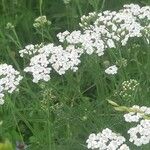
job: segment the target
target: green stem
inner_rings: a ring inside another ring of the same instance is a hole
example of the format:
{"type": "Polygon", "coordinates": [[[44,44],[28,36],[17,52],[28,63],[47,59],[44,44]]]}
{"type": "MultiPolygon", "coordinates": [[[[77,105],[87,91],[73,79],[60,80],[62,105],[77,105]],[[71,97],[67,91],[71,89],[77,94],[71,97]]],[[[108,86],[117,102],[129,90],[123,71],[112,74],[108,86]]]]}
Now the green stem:
{"type": "Polygon", "coordinates": [[[48,133],[48,137],[49,145],[48,143],[49,149],[50,150],[52,149],[52,143],[51,130],[51,125],[50,120],[51,122],[50,111],[49,107],[50,105],[49,101],[48,99],[47,112],[47,119],[48,133]]]}
{"type": "Polygon", "coordinates": [[[40,0],[39,3],[40,9],[39,7],[40,11],[40,16],[42,16],[42,10],[43,0],[40,0]]]}
{"type": "Polygon", "coordinates": [[[19,39],[15,29],[12,30],[13,32],[17,42],[20,49],[22,49],[22,46],[19,39]]]}
{"type": "Polygon", "coordinates": [[[76,0],[76,4],[79,11],[80,18],[83,14],[82,11],[82,10],[80,6],[81,6],[79,2],[79,0],[76,0]]]}
{"type": "Polygon", "coordinates": [[[103,10],[105,5],[105,1],[107,0],[103,0],[101,7],[101,13],[103,10]]]}
{"type": "Polygon", "coordinates": [[[12,114],[13,117],[17,128],[21,139],[21,142],[24,142],[23,137],[21,133],[21,131],[17,122],[17,120],[15,114],[15,109],[16,111],[15,106],[12,102],[9,96],[8,95],[6,99],[8,100],[8,104],[10,107],[12,114]]]}

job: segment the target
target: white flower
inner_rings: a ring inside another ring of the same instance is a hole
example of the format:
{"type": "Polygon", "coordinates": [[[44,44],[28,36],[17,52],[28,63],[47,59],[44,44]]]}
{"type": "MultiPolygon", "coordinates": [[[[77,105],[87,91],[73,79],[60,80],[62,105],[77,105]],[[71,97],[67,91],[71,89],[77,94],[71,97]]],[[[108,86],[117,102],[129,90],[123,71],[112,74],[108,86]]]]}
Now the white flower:
{"type": "Polygon", "coordinates": [[[48,59],[45,54],[39,54],[31,58],[30,62],[30,66],[25,68],[24,71],[27,72],[31,72],[33,75],[33,82],[37,83],[39,80],[43,80],[48,81],[50,78],[49,74],[50,74],[51,69],[52,68],[48,67],[49,62],[48,59]]]}
{"type": "Polygon", "coordinates": [[[109,74],[113,74],[111,75],[116,74],[117,74],[118,68],[117,69],[116,65],[112,65],[114,66],[111,66],[105,70],[105,73],[109,74]]]}
{"type": "Polygon", "coordinates": [[[123,143],[127,140],[124,137],[111,131],[111,130],[107,128],[105,129],[101,132],[97,134],[97,135],[93,133],[89,135],[89,137],[86,142],[87,144],[87,148],[89,149],[93,149],[97,150],[95,149],[104,150],[129,150],[129,147],[125,144],[123,143]]]}
{"type": "Polygon", "coordinates": [[[4,98],[3,100],[4,94],[0,93],[0,105],[3,105],[4,103],[4,98]]]}
{"type": "Polygon", "coordinates": [[[141,120],[140,123],[141,124],[139,124],[135,127],[133,127],[128,130],[128,134],[130,135],[130,142],[132,142],[137,146],[142,146],[142,145],[150,143],[150,120],[141,120]]]}
{"type": "Polygon", "coordinates": [[[124,144],[117,150],[130,150],[128,146],[125,144],[124,144]]]}
{"type": "Polygon", "coordinates": [[[113,40],[112,39],[108,39],[107,42],[108,47],[111,48],[115,48],[115,45],[113,40]]]}
{"type": "Polygon", "coordinates": [[[142,115],[138,113],[135,113],[131,112],[129,113],[124,115],[125,121],[128,122],[139,122],[140,118],[142,118],[142,115]]]}
{"type": "Polygon", "coordinates": [[[36,50],[36,54],[30,60],[30,64],[23,70],[26,72],[30,72],[33,76],[33,82],[37,83],[41,80],[48,81],[50,80],[50,73],[53,68],[59,75],[65,74],[66,71],[70,69],[75,72],[76,70],[77,72],[78,67],[77,67],[80,62],[80,57],[83,52],[83,50],[79,48],[75,48],[75,46],[74,45],[70,45],[65,49],[64,50],[62,46],[54,46],[54,44],[50,44],[46,45],[43,45],[36,50]]]}
{"type": "Polygon", "coordinates": [[[38,45],[36,45],[30,44],[24,47],[26,48],[21,50],[20,49],[19,53],[21,57],[23,57],[27,55],[27,56],[34,55],[36,52],[37,54],[37,52],[39,49],[43,44],[42,43],[38,45]]]}
{"type": "Polygon", "coordinates": [[[72,0],[63,0],[64,4],[69,4],[71,1],[72,0]]]}
{"type": "Polygon", "coordinates": [[[3,105],[4,103],[4,96],[6,95],[4,95],[6,92],[11,93],[16,90],[17,90],[17,87],[22,79],[23,78],[18,71],[17,71],[10,65],[4,64],[0,64],[0,105],[3,105]]]}
{"type": "Polygon", "coordinates": [[[122,46],[125,46],[130,38],[137,37],[139,37],[147,35],[147,40],[149,36],[148,28],[149,24],[148,24],[143,20],[150,20],[150,8],[149,6],[141,7],[139,5],[133,4],[129,4],[131,5],[124,5],[124,8],[118,11],[119,12],[111,11],[105,11],[102,13],[98,13],[98,14],[94,12],[89,14],[88,16],[83,15],[81,18],[81,23],[79,24],[83,29],[83,31],[74,31],[70,33],[67,30],[63,33],[59,33],[58,36],[60,42],[66,42],[69,44],[74,44],[78,47],[83,48],[84,52],[90,55],[94,53],[97,53],[101,57],[104,53],[105,49],[110,48],[115,48],[117,44],[122,44],[122,46]]]}
{"type": "Polygon", "coordinates": [[[136,105],[135,105],[130,108],[134,110],[134,112],[130,112],[125,114],[124,117],[126,122],[138,122],[143,119],[144,119],[145,114],[146,115],[150,115],[150,108],[145,106],[140,107],[136,105]]]}
{"type": "Polygon", "coordinates": [[[44,27],[46,25],[51,25],[51,21],[47,20],[47,17],[45,16],[40,16],[36,18],[33,25],[35,28],[44,27]]]}
{"type": "Polygon", "coordinates": [[[70,33],[69,31],[66,31],[62,33],[58,33],[57,36],[60,42],[64,42],[67,35],[71,34],[70,33]]]}

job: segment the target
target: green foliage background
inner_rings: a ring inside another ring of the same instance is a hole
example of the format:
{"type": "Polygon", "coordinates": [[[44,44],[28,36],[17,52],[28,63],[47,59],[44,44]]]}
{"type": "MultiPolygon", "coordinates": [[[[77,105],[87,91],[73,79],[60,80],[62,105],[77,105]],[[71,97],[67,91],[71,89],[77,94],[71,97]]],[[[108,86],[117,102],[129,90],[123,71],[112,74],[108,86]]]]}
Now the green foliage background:
{"type": "MultiPolygon", "coordinates": [[[[108,127],[115,131],[127,136],[126,131],[130,126],[123,121],[122,114],[114,111],[108,104],[106,100],[108,98],[112,98],[113,92],[118,88],[122,81],[134,78],[140,83],[141,87],[138,93],[134,94],[131,101],[126,101],[118,96],[115,100],[121,104],[130,106],[136,104],[150,106],[150,92],[150,57],[149,46],[144,44],[144,41],[140,40],[134,40],[135,44],[130,43],[127,47],[122,48],[122,53],[127,60],[129,65],[125,69],[121,69],[120,73],[115,77],[111,77],[104,75],[104,70],[103,62],[105,61],[94,55],[89,57],[83,57],[79,69],[76,73],[68,72],[63,77],[53,73],[51,80],[47,83],[34,84],[31,80],[31,76],[26,75],[19,88],[21,91],[12,95],[7,95],[5,104],[0,109],[0,116],[3,123],[0,128],[0,137],[9,139],[13,144],[15,148],[16,141],[21,141],[26,143],[29,150],[82,150],[86,149],[86,144],[85,142],[91,132],[99,132],[104,128],[108,127]]],[[[19,56],[18,52],[21,48],[30,43],[36,44],[42,42],[42,38],[33,27],[34,19],[41,15],[46,15],[52,24],[49,30],[49,38],[45,37],[43,42],[52,42],[59,43],[55,35],[59,32],[67,30],[71,31],[79,28],[80,17],[84,14],[94,11],[113,10],[117,10],[127,3],[137,3],[141,5],[150,5],[150,0],[73,0],[67,5],[63,4],[63,0],[0,0],[0,63],[5,63],[12,64],[17,70],[21,71],[24,67],[24,62],[19,56]],[[15,27],[15,32],[6,30],[6,23],[11,22],[15,27]]],[[[142,149],[143,150],[150,150],[149,144],[142,149]]],[[[109,61],[113,63],[113,55],[110,55],[109,61]]],[[[132,147],[133,150],[141,150],[141,148],[132,147]]],[[[115,54],[119,60],[120,58],[119,54],[115,54]]],[[[114,52],[110,50],[110,54],[114,52]]]]}

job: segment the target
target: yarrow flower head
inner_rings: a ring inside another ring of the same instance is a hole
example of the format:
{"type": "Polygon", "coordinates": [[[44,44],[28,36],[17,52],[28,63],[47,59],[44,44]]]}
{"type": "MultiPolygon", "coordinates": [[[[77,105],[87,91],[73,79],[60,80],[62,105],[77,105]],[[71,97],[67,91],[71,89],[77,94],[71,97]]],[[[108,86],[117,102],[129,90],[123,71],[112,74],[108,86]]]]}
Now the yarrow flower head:
{"type": "Polygon", "coordinates": [[[79,23],[80,27],[84,29],[88,29],[92,23],[93,24],[95,22],[98,16],[99,15],[95,12],[90,12],[87,16],[83,15],[81,18],[81,23],[79,23]]]}
{"type": "Polygon", "coordinates": [[[37,45],[30,44],[26,46],[25,47],[25,48],[19,51],[20,57],[31,56],[35,55],[38,51],[43,45],[42,43],[40,44],[35,44],[37,45]]]}
{"type": "Polygon", "coordinates": [[[22,79],[23,78],[18,71],[17,71],[10,65],[4,64],[0,64],[0,105],[3,105],[4,103],[4,97],[6,92],[11,93],[16,90],[17,90],[17,87],[22,79]]]}
{"type": "Polygon", "coordinates": [[[123,81],[120,87],[119,91],[116,92],[116,94],[120,96],[124,99],[130,101],[132,100],[132,96],[133,98],[135,94],[139,89],[140,87],[140,83],[136,80],[134,79],[130,79],[130,80],[123,81]]]}
{"type": "Polygon", "coordinates": [[[71,1],[72,0],[63,0],[64,4],[69,4],[71,1]]]}
{"type": "Polygon", "coordinates": [[[11,30],[13,30],[15,27],[12,23],[8,22],[6,26],[6,29],[11,30]]]}
{"type": "Polygon", "coordinates": [[[39,80],[43,80],[46,81],[50,80],[50,73],[53,68],[59,75],[61,75],[65,74],[66,71],[70,69],[75,72],[76,70],[77,72],[78,67],[77,67],[80,62],[80,55],[82,54],[82,50],[78,49],[80,48],[75,48],[75,46],[74,45],[70,45],[65,48],[67,49],[64,49],[61,45],[59,46],[54,46],[54,44],[49,44],[41,46],[39,49],[37,49],[33,50],[35,46],[31,45],[31,48],[28,50],[24,49],[26,50],[20,51],[20,55],[23,56],[28,53],[29,55],[34,53],[35,55],[30,59],[30,63],[29,66],[24,69],[25,72],[31,72],[33,76],[33,82],[37,83],[39,80]],[[31,49],[32,47],[33,49],[31,49]]]}
{"type": "Polygon", "coordinates": [[[131,90],[135,91],[138,86],[139,86],[139,82],[138,81],[134,79],[130,79],[130,80],[122,82],[122,86],[123,90],[131,90]]]}
{"type": "Polygon", "coordinates": [[[116,45],[120,45],[125,46],[129,40],[130,38],[137,37],[141,37],[147,35],[144,33],[148,33],[150,32],[146,32],[149,25],[150,19],[150,7],[148,6],[140,7],[139,5],[131,4],[129,5],[124,5],[123,9],[119,10],[118,12],[114,11],[105,11],[101,13],[94,13],[96,12],[91,13],[90,12],[88,16],[85,16],[85,15],[81,17],[81,23],[79,24],[82,28],[82,30],[75,31],[71,32],[65,31],[65,33],[59,33],[58,36],[60,42],[66,42],[69,44],[74,44],[84,50],[84,52],[90,55],[94,53],[98,54],[100,56],[104,55],[104,51],[109,48],[116,48],[116,45]]]}
{"type": "Polygon", "coordinates": [[[142,117],[143,116],[139,113],[131,112],[124,115],[124,117],[126,122],[139,122],[139,121],[142,117]]]}
{"type": "Polygon", "coordinates": [[[47,20],[46,16],[39,16],[39,17],[35,19],[35,21],[33,25],[35,28],[44,27],[46,25],[51,25],[51,22],[48,20],[47,20]]]}
{"type": "Polygon", "coordinates": [[[124,116],[126,122],[138,122],[143,119],[145,118],[143,117],[150,115],[150,107],[148,107],[144,106],[140,107],[136,105],[135,105],[130,108],[132,111],[133,112],[126,113],[124,116]]]}
{"type": "Polygon", "coordinates": [[[105,70],[106,75],[107,74],[113,74],[111,75],[117,74],[118,69],[116,65],[114,65],[109,67],[105,70]]]}
{"type": "Polygon", "coordinates": [[[133,127],[128,130],[128,135],[129,133],[130,137],[129,141],[134,143],[136,146],[140,146],[150,143],[150,120],[141,120],[140,123],[141,124],[139,124],[135,127],[133,127]]]}
{"type": "Polygon", "coordinates": [[[111,131],[111,130],[107,128],[105,129],[101,132],[97,134],[92,133],[92,134],[89,135],[89,137],[86,142],[87,144],[87,148],[89,149],[93,149],[97,150],[95,149],[104,150],[129,150],[129,147],[125,144],[123,143],[127,140],[124,137],[111,131]]]}

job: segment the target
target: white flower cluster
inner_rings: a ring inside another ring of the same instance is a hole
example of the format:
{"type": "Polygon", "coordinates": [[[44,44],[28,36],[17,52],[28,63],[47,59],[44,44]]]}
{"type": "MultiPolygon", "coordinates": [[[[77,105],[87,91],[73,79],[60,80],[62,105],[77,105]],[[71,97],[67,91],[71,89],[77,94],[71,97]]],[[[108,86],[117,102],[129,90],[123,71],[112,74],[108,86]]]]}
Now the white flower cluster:
{"type": "Polygon", "coordinates": [[[87,148],[89,149],[93,149],[97,150],[95,149],[104,150],[129,150],[129,147],[125,144],[123,143],[127,140],[124,137],[111,131],[111,130],[107,128],[105,129],[101,132],[97,134],[97,135],[93,133],[89,135],[89,137],[86,142],[87,144],[87,148]]]}
{"type": "Polygon", "coordinates": [[[117,93],[117,95],[121,96],[122,98],[128,101],[131,101],[134,96],[138,91],[140,88],[140,84],[137,80],[133,79],[131,79],[123,81],[120,87],[120,89],[117,93]]]}
{"type": "MultiPolygon", "coordinates": [[[[80,62],[80,56],[83,54],[87,54],[91,55],[91,54],[95,53],[99,56],[104,55],[104,51],[108,48],[116,48],[116,46],[120,44],[125,46],[130,37],[140,37],[146,34],[150,33],[145,31],[150,24],[144,23],[150,21],[150,6],[141,7],[137,5],[131,4],[129,5],[125,5],[123,9],[119,10],[118,12],[112,11],[105,11],[102,13],[89,13],[89,16],[85,16],[81,17],[81,21],[80,25],[84,30],[76,30],[72,32],[66,31],[62,33],[58,33],[57,36],[59,40],[66,47],[60,46],[54,46],[53,44],[43,45],[29,45],[19,52],[21,57],[23,57],[26,55],[32,56],[29,66],[25,68],[25,72],[31,72],[33,76],[33,81],[38,82],[39,80],[43,80],[48,81],[50,78],[50,72],[52,68],[61,75],[65,73],[66,71],[70,69],[74,71],[78,70],[78,65],[80,62]]],[[[105,72],[108,74],[117,74],[118,68],[114,65],[106,69],[105,72]]],[[[44,15],[35,20],[37,22],[41,21],[44,23],[47,21],[44,15]]]]}
{"type": "Polygon", "coordinates": [[[42,80],[47,81],[50,79],[50,76],[49,76],[51,69],[52,68],[48,67],[49,61],[48,63],[48,59],[44,54],[41,54],[37,55],[31,58],[30,62],[30,66],[25,68],[24,71],[27,72],[31,72],[33,75],[33,82],[38,83],[38,81],[42,79],[42,80]]]}
{"type": "Polygon", "coordinates": [[[32,56],[36,53],[37,53],[40,47],[42,47],[43,44],[41,43],[39,46],[38,44],[36,45],[30,44],[26,46],[25,47],[25,48],[19,51],[19,53],[21,57],[30,56],[31,55],[32,56]]]}
{"type": "Polygon", "coordinates": [[[67,31],[63,32],[65,33],[60,33],[56,36],[58,37],[60,42],[66,42],[69,44],[73,44],[83,49],[85,53],[91,55],[92,53],[96,53],[100,56],[104,54],[105,49],[110,48],[114,48],[121,43],[122,46],[126,45],[129,39],[128,38],[145,36],[145,31],[149,25],[150,19],[150,8],[149,6],[141,7],[138,5],[131,4],[129,5],[124,5],[124,8],[118,11],[119,12],[113,11],[105,11],[102,13],[96,14],[95,12],[93,13],[89,13],[89,16],[82,16],[80,26],[83,27],[83,32],[79,31],[74,31],[70,33],[67,31]],[[93,23],[91,20],[92,16],[94,19],[93,23]]]}
{"type": "Polygon", "coordinates": [[[6,29],[11,30],[12,30],[16,27],[10,22],[9,21],[6,25],[6,29]]]}
{"type": "Polygon", "coordinates": [[[150,117],[149,120],[147,119],[150,114],[150,107],[148,107],[144,106],[140,107],[136,105],[135,105],[129,109],[132,111],[124,115],[125,121],[128,122],[138,122],[139,124],[135,127],[133,127],[128,130],[128,135],[129,133],[130,137],[129,141],[134,143],[137,146],[143,146],[141,145],[150,143],[150,117]]]}
{"type": "Polygon", "coordinates": [[[11,93],[17,89],[17,87],[22,79],[23,78],[18,71],[17,71],[10,65],[4,64],[0,64],[0,105],[3,105],[4,103],[4,97],[6,92],[11,93]]]}
{"type": "Polygon", "coordinates": [[[150,107],[148,107],[144,106],[140,107],[136,105],[132,106],[131,109],[135,112],[130,112],[124,115],[125,121],[128,122],[138,122],[142,119],[144,119],[142,118],[146,115],[150,115],[150,107]]]}
{"type": "Polygon", "coordinates": [[[69,4],[71,1],[72,0],[63,0],[64,4],[69,4]]]}
{"type": "Polygon", "coordinates": [[[81,18],[81,23],[79,23],[80,27],[84,29],[88,29],[90,26],[90,25],[94,23],[98,16],[99,15],[95,12],[90,12],[88,15],[88,16],[83,15],[81,18]]]}
{"type": "Polygon", "coordinates": [[[134,79],[129,79],[131,80],[123,81],[122,83],[122,87],[124,91],[129,90],[134,90],[132,91],[136,90],[137,86],[138,88],[139,82],[138,81],[134,79]]]}
{"type": "Polygon", "coordinates": [[[50,80],[50,73],[52,69],[53,68],[59,75],[65,74],[66,71],[70,69],[73,71],[75,71],[78,69],[77,66],[80,62],[80,59],[79,59],[82,52],[79,48],[77,50],[74,45],[70,45],[64,50],[62,46],[54,46],[54,44],[47,44],[49,45],[44,45],[44,46],[40,48],[35,52],[39,53],[37,54],[31,58],[29,66],[24,69],[25,72],[31,72],[33,76],[33,82],[37,83],[39,80],[43,80],[46,81],[50,80]]]}
{"type": "Polygon", "coordinates": [[[135,127],[129,129],[128,132],[130,134],[130,138],[129,141],[132,142],[137,146],[142,146],[142,145],[150,143],[150,120],[141,120],[140,123],[141,124],[139,124],[135,127]]]}
{"type": "Polygon", "coordinates": [[[124,115],[124,117],[126,122],[139,122],[139,121],[142,117],[143,116],[139,113],[131,112],[124,115]]]}
{"type": "Polygon", "coordinates": [[[46,25],[51,25],[51,21],[47,20],[47,17],[45,16],[40,16],[36,18],[33,25],[36,29],[37,28],[42,27],[46,25]]]}
{"type": "Polygon", "coordinates": [[[116,65],[115,65],[108,67],[105,71],[105,73],[109,74],[113,74],[111,75],[116,74],[117,74],[118,69],[116,65]]]}

